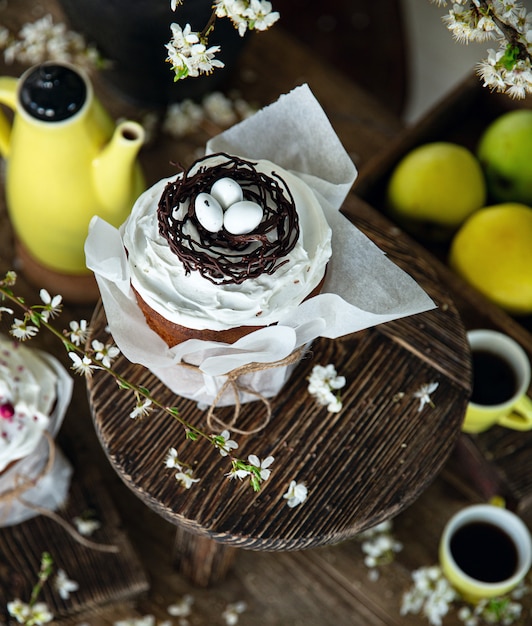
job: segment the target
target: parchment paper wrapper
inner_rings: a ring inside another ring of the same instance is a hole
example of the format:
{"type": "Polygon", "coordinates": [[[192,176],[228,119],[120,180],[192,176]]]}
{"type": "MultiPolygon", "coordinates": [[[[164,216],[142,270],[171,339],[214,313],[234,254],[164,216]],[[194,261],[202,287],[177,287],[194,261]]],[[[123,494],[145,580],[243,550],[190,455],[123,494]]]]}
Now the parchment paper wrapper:
{"type": "MultiPolygon", "coordinates": [[[[68,494],[72,472],[72,467],[55,444],[54,455],[54,463],[48,472],[40,478],[32,488],[25,491],[20,496],[31,504],[53,511],[59,508],[65,501],[68,494]]],[[[20,480],[34,480],[38,478],[48,462],[50,451],[50,445],[44,434],[33,451],[6,470],[0,477],[0,497],[20,484],[20,480]]],[[[57,400],[47,429],[52,438],[56,436],[60,428],[71,399],[73,384],[72,378],[55,358],[48,354],[38,352],[54,370],[58,377],[57,390],[57,400]]],[[[8,498],[0,500],[0,527],[15,525],[38,515],[37,511],[17,500],[8,498]]]]}
{"type": "MultiPolygon", "coordinates": [[[[304,85],[283,96],[276,102],[209,141],[205,153],[224,152],[250,160],[267,159],[293,173],[307,183],[320,202],[332,232],[332,257],[328,264],[325,284],[320,295],[307,300],[277,324],[254,332],[231,345],[212,342],[189,340],[170,349],[146,324],[130,286],[130,276],[120,231],[98,218],[93,218],[85,248],[88,267],[95,272],[111,332],[117,345],[129,360],[146,366],[176,394],[197,401],[202,407],[212,403],[230,371],[253,362],[267,364],[281,360],[318,337],[335,338],[402,317],[419,313],[434,308],[434,303],[412,278],[389,260],[381,250],[346,219],[339,210],[357,175],[356,168],[341,144],[324,112],[308,87],[304,85]],[[176,366],[181,360],[198,366],[197,370],[176,366]]],[[[243,376],[241,382],[268,398],[276,395],[288,378],[292,367],[282,366],[243,376]]],[[[233,391],[229,389],[216,404],[221,406],[235,403],[233,391]]],[[[240,402],[258,399],[255,395],[242,393],[240,402]]]]}

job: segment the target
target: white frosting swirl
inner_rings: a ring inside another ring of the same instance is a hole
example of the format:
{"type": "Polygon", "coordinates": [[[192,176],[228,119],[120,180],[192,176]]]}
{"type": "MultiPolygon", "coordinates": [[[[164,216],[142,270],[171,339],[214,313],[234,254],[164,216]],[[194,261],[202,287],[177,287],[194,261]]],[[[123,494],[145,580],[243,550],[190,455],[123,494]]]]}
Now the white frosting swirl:
{"type": "Polygon", "coordinates": [[[0,472],[10,463],[27,456],[35,449],[49,423],[49,416],[56,400],[57,375],[47,362],[35,351],[0,335],[0,472]]]}
{"type": "Polygon", "coordinates": [[[281,317],[295,308],[317,287],[324,275],[331,252],[331,232],[319,203],[312,191],[302,180],[268,161],[259,161],[255,168],[268,175],[274,171],[286,182],[293,196],[299,217],[300,237],[295,247],[288,255],[289,261],[277,269],[272,275],[264,274],[257,278],[249,279],[240,284],[215,285],[197,272],[186,273],[181,261],[170,249],[166,241],[158,232],[157,205],[169,178],[159,181],[138,198],[129,217],[122,227],[124,245],[127,250],[132,284],[147,304],[169,321],[193,329],[225,330],[233,327],[267,325],[277,322],[281,317]]]}

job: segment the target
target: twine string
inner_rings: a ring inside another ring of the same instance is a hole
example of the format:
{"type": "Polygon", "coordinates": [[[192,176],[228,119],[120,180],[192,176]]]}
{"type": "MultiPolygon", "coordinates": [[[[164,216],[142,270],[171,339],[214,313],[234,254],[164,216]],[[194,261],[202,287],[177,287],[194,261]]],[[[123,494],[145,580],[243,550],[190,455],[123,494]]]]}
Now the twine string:
{"type": "Polygon", "coordinates": [[[53,511],[40,506],[29,501],[23,497],[24,493],[38,484],[40,480],[50,472],[55,462],[56,450],[55,443],[51,435],[48,431],[44,431],[44,436],[48,444],[49,452],[47,461],[36,477],[30,478],[19,473],[15,477],[15,484],[12,488],[5,491],[0,494],[0,504],[5,503],[8,505],[2,516],[2,520],[6,517],[12,504],[16,501],[20,502],[24,506],[56,522],[65,530],[69,533],[72,538],[85,547],[102,552],[117,553],[119,550],[118,546],[98,543],[90,540],[79,533],[74,527],[53,511]]]}
{"type": "MultiPolygon", "coordinates": [[[[306,347],[300,347],[286,357],[275,362],[263,363],[254,362],[243,365],[232,370],[226,374],[225,378],[209,408],[206,416],[208,427],[212,430],[215,422],[218,427],[243,435],[255,434],[263,430],[270,421],[272,413],[271,403],[264,395],[245,384],[239,379],[245,375],[289,365],[297,363],[302,357],[306,347]],[[240,398],[242,393],[247,393],[254,396],[263,403],[265,410],[265,418],[256,428],[244,430],[235,426],[239,417],[242,404],[240,398]],[[215,412],[219,402],[229,388],[233,393],[235,402],[231,419],[227,422],[218,417],[215,412]]],[[[201,373],[199,366],[197,366],[182,361],[181,366],[201,373]]]]}

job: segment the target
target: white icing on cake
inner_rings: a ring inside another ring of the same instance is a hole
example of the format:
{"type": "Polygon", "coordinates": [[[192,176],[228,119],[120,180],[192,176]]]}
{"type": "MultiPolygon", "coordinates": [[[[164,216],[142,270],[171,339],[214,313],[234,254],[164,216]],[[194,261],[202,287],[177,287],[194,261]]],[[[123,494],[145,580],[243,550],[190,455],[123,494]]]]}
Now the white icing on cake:
{"type": "Polygon", "coordinates": [[[47,362],[38,353],[13,340],[0,336],[0,472],[10,463],[27,456],[35,449],[49,423],[49,416],[56,400],[57,375],[47,362]]]}
{"type": "Polygon", "coordinates": [[[158,232],[157,206],[166,184],[175,178],[161,180],[141,195],[136,202],[128,219],[122,227],[123,241],[128,254],[132,285],[147,304],[169,321],[193,329],[224,330],[240,326],[270,325],[295,308],[318,286],[324,275],[331,253],[331,232],[319,203],[312,191],[302,180],[268,161],[259,161],[255,168],[266,174],[277,173],[287,184],[293,196],[299,218],[300,236],[295,248],[288,254],[289,262],[278,268],[272,275],[264,274],[257,278],[249,279],[240,284],[215,285],[194,271],[187,275],[181,261],[170,249],[166,241],[158,232]]]}

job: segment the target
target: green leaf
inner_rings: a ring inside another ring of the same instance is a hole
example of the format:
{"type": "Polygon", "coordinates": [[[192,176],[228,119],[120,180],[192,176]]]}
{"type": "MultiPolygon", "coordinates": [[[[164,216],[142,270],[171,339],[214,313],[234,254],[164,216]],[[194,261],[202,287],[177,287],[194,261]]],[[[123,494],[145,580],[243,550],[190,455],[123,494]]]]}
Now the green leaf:
{"type": "Polygon", "coordinates": [[[40,326],[41,322],[41,313],[37,312],[32,309],[28,314],[29,318],[32,322],[34,324],[38,327],[40,326]]]}
{"type": "Polygon", "coordinates": [[[503,56],[501,57],[500,62],[506,70],[512,70],[514,67],[519,57],[519,47],[512,44],[508,44],[506,48],[503,56]]]}

